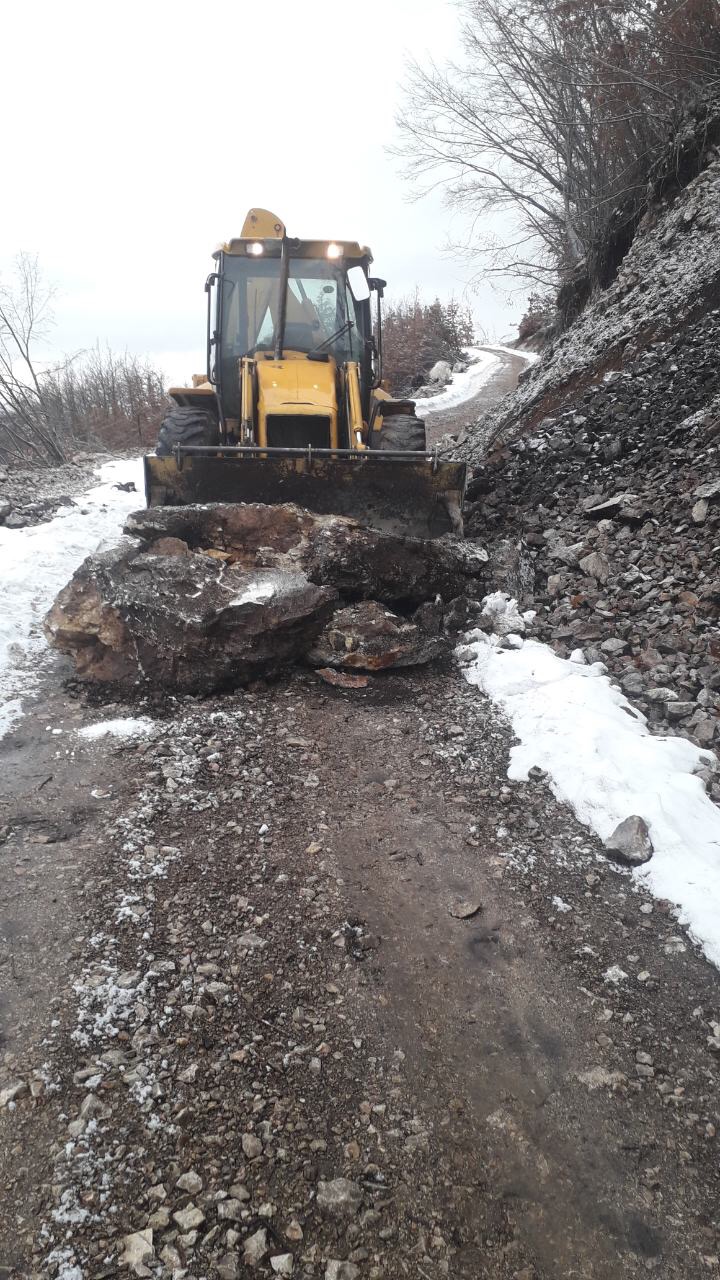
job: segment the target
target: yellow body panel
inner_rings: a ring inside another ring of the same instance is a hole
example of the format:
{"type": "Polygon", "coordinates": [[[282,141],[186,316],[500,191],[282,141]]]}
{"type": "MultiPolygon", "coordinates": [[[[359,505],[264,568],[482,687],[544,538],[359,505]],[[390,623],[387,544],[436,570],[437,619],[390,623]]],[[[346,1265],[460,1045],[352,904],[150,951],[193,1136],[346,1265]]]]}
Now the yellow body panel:
{"type": "Polygon", "coordinates": [[[364,449],[367,430],[363,420],[362,410],[359,366],[357,362],[348,362],[346,366],[347,417],[349,442],[350,448],[364,449]]]}
{"type": "Polygon", "coordinates": [[[247,213],[241,233],[241,238],[256,240],[271,238],[282,239],[286,230],[283,222],[271,211],[259,208],[252,208],[247,213]]]}
{"type": "Polygon", "coordinates": [[[337,366],[331,358],[326,361],[310,361],[304,353],[286,351],[281,361],[257,359],[256,368],[258,397],[257,426],[258,444],[267,445],[267,417],[284,414],[322,416],[329,418],[331,447],[338,448],[337,366]]]}

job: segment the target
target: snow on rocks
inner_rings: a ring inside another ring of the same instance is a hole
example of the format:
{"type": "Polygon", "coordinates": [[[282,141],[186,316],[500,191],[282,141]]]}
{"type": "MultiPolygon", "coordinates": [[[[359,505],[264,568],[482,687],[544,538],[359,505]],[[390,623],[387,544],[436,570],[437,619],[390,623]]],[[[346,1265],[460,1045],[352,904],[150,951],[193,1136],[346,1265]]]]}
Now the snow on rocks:
{"type": "MultiPolygon", "coordinates": [[[[533,766],[545,770],[556,798],[571,805],[578,818],[606,841],[621,844],[616,828],[631,818],[632,847],[636,850],[646,825],[654,852],[652,859],[632,872],[658,897],[676,903],[679,919],[716,965],[720,966],[720,811],[712,804],[698,775],[707,765],[710,753],[679,737],[662,738],[650,734],[644,717],[610,681],[602,664],[582,664],[561,658],[544,644],[518,636],[515,648],[502,647],[499,638],[478,630],[469,632],[458,653],[467,682],[481,689],[504,709],[520,742],[511,751],[509,778],[526,779],[533,766]]],[[[623,825],[622,844],[627,849],[628,825],[623,825]]]]}
{"type": "Polygon", "coordinates": [[[499,636],[508,636],[512,634],[522,635],[525,631],[526,625],[532,622],[535,615],[533,611],[527,611],[521,615],[516,600],[510,597],[505,592],[497,591],[486,596],[482,603],[482,608],[480,616],[484,624],[488,624],[487,629],[499,636]]]}
{"type": "Polygon", "coordinates": [[[93,741],[108,736],[124,739],[151,735],[156,729],[156,722],[147,717],[125,717],[103,721],[99,721],[82,727],[77,731],[80,737],[93,741]]]}
{"type": "Polygon", "coordinates": [[[449,362],[442,360],[438,360],[431,368],[428,375],[428,382],[443,388],[452,380],[452,367],[449,362]]]}
{"type": "Polygon", "coordinates": [[[99,483],[75,499],[74,505],[64,507],[49,521],[22,528],[0,527],[0,593],[4,602],[0,617],[0,736],[21,716],[22,699],[35,688],[37,666],[47,646],[39,624],[58,590],[71,576],[83,559],[101,544],[118,540],[126,515],[142,501],[142,472],[140,459],[107,462],[98,469],[99,483]],[[129,492],[116,488],[117,483],[133,482],[135,488],[129,492]]]}

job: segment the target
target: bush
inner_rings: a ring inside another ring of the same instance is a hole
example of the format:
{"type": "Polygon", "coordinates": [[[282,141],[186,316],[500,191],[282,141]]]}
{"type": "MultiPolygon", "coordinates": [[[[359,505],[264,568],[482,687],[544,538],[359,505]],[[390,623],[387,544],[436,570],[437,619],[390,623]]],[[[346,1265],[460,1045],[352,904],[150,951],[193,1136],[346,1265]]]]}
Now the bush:
{"type": "Polygon", "coordinates": [[[100,444],[112,449],[142,448],[154,444],[167,403],[162,375],[145,360],[125,353],[121,356],[97,347],[89,355],[46,377],[44,393],[48,411],[63,437],[90,446],[100,444]]]}
{"type": "Polygon", "coordinates": [[[538,290],[531,292],[528,298],[527,309],[518,326],[519,342],[527,342],[540,332],[552,324],[556,316],[556,300],[554,290],[538,290]]]}
{"type": "Polygon", "coordinates": [[[456,361],[474,340],[474,329],[471,313],[454,299],[445,304],[436,299],[430,304],[422,303],[417,292],[412,296],[387,305],[383,320],[383,372],[391,391],[397,395],[407,395],[424,382],[434,363],[439,360],[456,361]]]}

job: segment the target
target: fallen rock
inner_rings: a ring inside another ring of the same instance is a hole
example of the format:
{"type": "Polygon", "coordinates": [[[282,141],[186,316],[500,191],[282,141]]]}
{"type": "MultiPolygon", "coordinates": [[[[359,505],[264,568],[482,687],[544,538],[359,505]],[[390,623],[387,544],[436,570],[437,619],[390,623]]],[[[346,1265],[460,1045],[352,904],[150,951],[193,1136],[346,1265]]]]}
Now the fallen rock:
{"type": "Polygon", "coordinates": [[[606,556],[599,552],[592,552],[579,561],[580,568],[589,576],[594,578],[599,582],[604,584],[608,581],[610,574],[610,567],[606,556]]]}
{"type": "Polygon", "coordinates": [[[322,667],[317,669],[316,674],[326,683],[331,686],[349,689],[363,689],[368,687],[369,681],[369,677],[365,675],[354,675],[327,667],[322,667]]]}
{"type": "Polygon", "coordinates": [[[283,1253],[275,1256],[271,1258],[270,1263],[272,1271],[277,1275],[284,1277],[289,1277],[293,1275],[294,1265],[294,1259],[292,1253],[283,1253]]]}
{"type": "MultiPolygon", "coordinates": [[[[318,638],[341,594],[411,607],[428,600],[481,593],[480,582],[486,573],[487,555],[481,548],[452,538],[430,541],[404,538],[374,530],[342,517],[315,515],[293,505],[213,504],[141,511],[128,518],[126,529],[137,541],[126,538],[114,549],[89,557],[58,596],[44,624],[50,644],[73,657],[79,678],[134,687],[148,683],[195,694],[245,682],[272,673],[305,655],[318,638]]],[[[427,662],[443,650],[445,643],[373,604],[369,613],[357,604],[336,618],[311,659],[324,667],[363,667],[368,670],[427,662]]]]}
{"type": "Polygon", "coordinates": [[[365,601],[336,611],[308,653],[309,662],[323,667],[359,669],[369,671],[426,664],[447,650],[448,644],[444,637],[427,635],[414,623],[406,621],[376,601],[365,601]]]}
{"type": "Polygon", "coordinates": [[[242,1134],[241,1144],[243,1152],[248,1159],[255,1159],[262,1155],[263,1148],[261,1140],[254,1134],[250,1133],[242,1134]]]}
{"type": "Polygon", "coordinates": [[[205,1216],[202,1210],[192,1202],[185,1208],[174,1213],[172,1217],[182,1232],[188,1232],[198,1228],[205,1220],[205,1216]]]}
{"type": "Polygon", "coordinates": [[[358,1280],[361,1274],[360,1269],[357,1265],[349,1261],[344,1261],[332,1259],[328,1261],[325,1272],[325,1280],[358,1280]]]}
{"type": "Polygon", "coordinates": [[[261,1228],[245,1240],[243,1259],[246,1266],[253,1267],[257,1266],[263,1259],[268,1252],[267,1235],[267,1229],[261,1228]]]}
{"type": "Polygon", "coordinates": [[[150,1228],[124,1236],[122,1241],[123,1251],[119,1259],[120,1264],[133,1268],[142,1267],[154,1259],[155,1253],[153,1245],[153,1232],[150,1228]]]}
{"type": "Polygon", "coordinates": [[[362,1202],[362,1191],[358,1183],[343,1177],[328,1181],[319,1181],[317,1191],[317,1206],[324,1215],[333,1218],[353,1217],[358,1211],[362,1202]]]}
{"type": "Polygon", "coordinates": [[[160,538],[171,538],[186,544],[191,551],[212,550],[226,554],[230,564],[244,565],[247,569],[272,568],[299,570],[314,584],[333,587],[353,599],[370,598],[392,605],[418,605],[439,595],[449,601],[488,577],[488,555],[481,546],[448,536],[437,540],[408,538],[369,528],[350,518],[312,513],[292,504],[215,504],[149,508],[130,515],[124,532],[144,542],[151,553],[160,538]]]}
{"type": "Polygon", "coordinates": [[[202,1177],[193,1170],[190,1170],[179,1177],[176,1185],[182,1190],[187,1192],[192,1195],[197,1195],[202,1191],[203,1185],[202,1177]]]}
{"type": "Polygon", "coordinates": [[[427,375],[429,383],[442,388],[452,381],[452,368],[448,361],[438,360],[432,367],[427,375]]]}
{"type": "Polygon", "coordinates": [[[240,1273],[239,1268],[239,1263],[236,1255],[229,1253],[224,1255],[216,1262],[215,1266],[220,1280],[239,1280],[240,1273]]]}
{"type": "Polygon", "coordinates": [[[222,1220],[235,1221],[241,1222],[244,1205],[239,1199],[229,1198],[218,1203],[218,1218],[222,1220]]]}
{"type": "Polygon", "coordinates": [[[451,916],[457,919],[468,919],[473,917],[479,913],[482,909],[482,905],[479,901],[472,899],[458,899],[453,901],[448,909],[451,916]]]}
{"type": "Polygon", "coordinates": [[[273,569],[248,572],[243,566],[219,563],[203,555],[156,555],[125,540],[115,549],[87,558],[57,598],[44,624],[50,644],[73,657],[79,678],[134,686],[146,682],[197,693],[257,678],[301,657],[330,615],[338,595],[330,588],[315,586],[299,571],[273,569]]]}
{"type": "Polygon", "coordinates": [[[29,1084],[25,1081],[15,1081],[0,1091],[0,1109],[29,1092],[29,1084]]]}
{"type": "Polygon", "coordinates": [[[605,849],[612,859],[628,866],[639,866],[650,860],[654,851],[647,824],[641,816],[633,815],[623,821],[605,841],[605,849]]]}

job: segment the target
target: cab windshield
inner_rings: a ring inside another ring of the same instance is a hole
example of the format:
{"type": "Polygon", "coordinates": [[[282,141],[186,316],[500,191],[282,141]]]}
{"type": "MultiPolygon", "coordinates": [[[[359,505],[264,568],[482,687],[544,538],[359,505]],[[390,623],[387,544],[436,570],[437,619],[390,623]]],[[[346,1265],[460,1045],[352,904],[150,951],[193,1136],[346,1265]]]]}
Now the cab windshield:
{"type": "MultiPolygon", "coordinates": [[[[338,362],[360,359],[363,350],[354,301],[348,286],[344,267],[325,259],[290,258],[284,348],[307,353],[318,348],[333,355],[338,362]]],[[[257,259],[226,255],[223,265],[222,307],[222,359],[235,361],[241,356],[274,349],[279,311],[280,258],[257,259]]]]}

